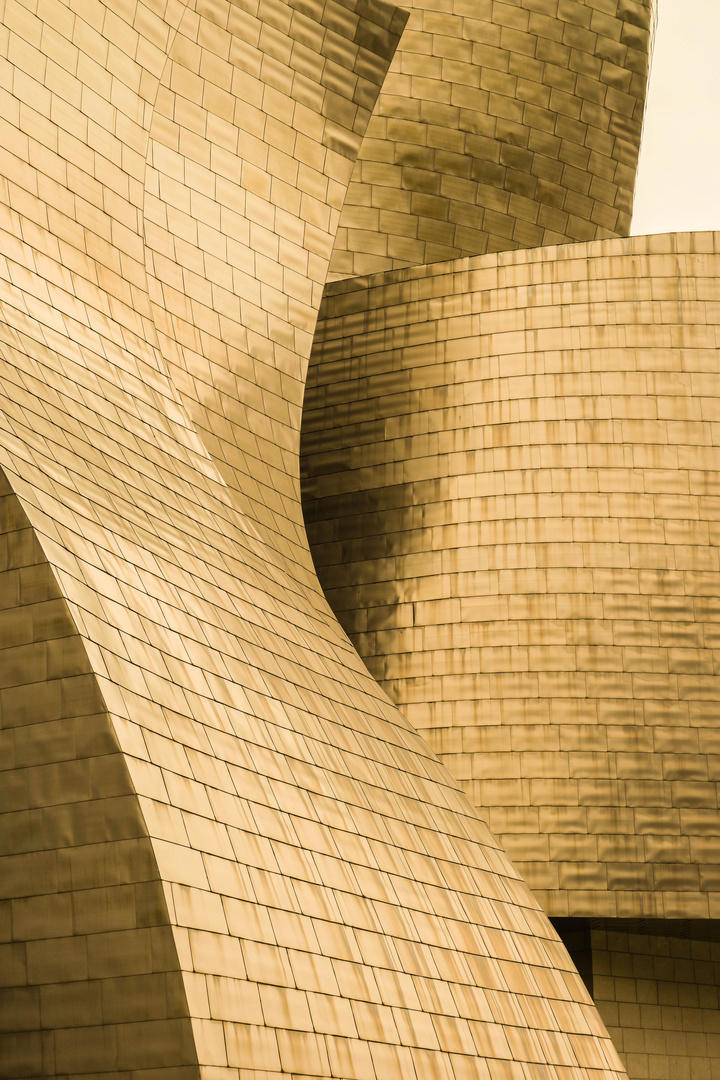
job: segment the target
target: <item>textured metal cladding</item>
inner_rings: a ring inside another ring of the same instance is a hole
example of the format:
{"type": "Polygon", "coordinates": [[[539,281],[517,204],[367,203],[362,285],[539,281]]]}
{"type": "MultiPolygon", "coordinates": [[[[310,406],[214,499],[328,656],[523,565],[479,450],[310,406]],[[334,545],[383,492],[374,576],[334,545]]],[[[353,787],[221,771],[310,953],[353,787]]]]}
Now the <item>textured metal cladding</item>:
{"type": "Polygon", "coordinates": [[[0,143],[0,463],[7,478],[0,545],[0,723],[3,806],[0,859],[0,1071],[4,1077],[277,1078],[457,1077],[620,1080],[624,1070],[570,960],[526,886],[446,769],[366,671],[321,597],[305,544],[297,481],[301,397],[312,332],[343,195],[377,87],[405,20],[386,4],[239,2],[76,4],[5,0],[0,27],[3,127],[0,143]]]}
{"type": "Polygon", "coordinates": [[[312,5],[284,5],[266,16],[250,6],[210,7],[197,28],[198,16],[189,11],[172,41],[150,123],[145,199],[145,258],[153,316],[174,383],[227,485],[275,549],[281,548],[305,582],[313,582],[303,534],[298,530],[297,433],[309,347],[339,212],[353,162],[370,113],[357,98],[378,93],[377,74],[387,69],[404,22],[403,13],[382,2],[364,12],[334,1],[315,10],[312,5]],[[366,75],[368,58],[376,65],[375,82],[366,75]]]}
{"type": "Polygon", "coordinates": [[[408,26],[370,121],[344,205],[331,265],[332,276],[338,278],[488,252],[623,235],[629,231],[645,98],[652,21],[651,0],[612,0],[604,2],[541,0],[519,3],[455,0],[450,4],[433,3],[412,5],[408,26]]]}
{"type": "Polygon", "coordinates": [[[720,461],[718,375],[720,245],[711,233],[618,240],[482,257],[337,283],[327,289],[308,386],[304,442],[305,508],[312,551],[329,600],[368,665],[457,777],[497,834],[550,915],[716,919],[719,894],[710,856],[718,837],[718,553],[720,461]],[[368,445],[363,422],[351,411],[359,398],[373,414],[377,434],[368,445]],[[426,318],[418,324],[418,295],[426,318]]]}
{"type": "Polygon", "coordinates": [[[0,946],[0,1076],[20,1077],[77,1071],[185,1067],[187,1078],[198,1075],[188,1006],[159,871],[140,805],[84,644],[35,532],[4,474],[0,480],[0,784],[2,799],[0,839],[0,908],[3,930],[0,946]],[[54,1032],[54,1050],[48,1055],[47,1032],[54,1032]]]}

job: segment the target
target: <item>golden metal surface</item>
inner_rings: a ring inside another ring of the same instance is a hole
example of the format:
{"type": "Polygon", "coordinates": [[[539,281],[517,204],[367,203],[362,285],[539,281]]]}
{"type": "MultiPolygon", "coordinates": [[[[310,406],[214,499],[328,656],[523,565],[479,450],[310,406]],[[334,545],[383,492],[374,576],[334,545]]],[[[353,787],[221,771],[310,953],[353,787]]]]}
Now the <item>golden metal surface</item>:
{"type": "Polygon", "coordinates": [[[365,126],[406,18],[386,3],[86,0],[6,0],[0,6],[2,137],[0,141],[0,599],[0,762],[3,800],[0,821],[0,1073],[4,1077],[247,1080],[472,1077],[499,1080],[622,1080],[623,1068],[570,959],[533,897],[449,773],[368,674],[321,597],[305,542],[297,482],[300,406],[311,338],[342,199],[365,126]]]}
{"type": "Polygon", "coordinates": [[[306,517],[314,557],[329,600],[370,669],[460,781],[551,916],[716,919],[720,913],[717,718],[720,699],[719,432],[720,234],[704,233],[615,240],[482,257],[337,283],[327,289],[308,383],[304,429],[306,517]]]}
{"type": "Polygon", "coordinates": [[[629,230],[644,105],[652,19],[651,0],[526,0],[425,1],[411,4],[410,20],[377,103],[354,170],[331,263],[332,277],[344,277],[488,252],[623,235],[629,230]]]}

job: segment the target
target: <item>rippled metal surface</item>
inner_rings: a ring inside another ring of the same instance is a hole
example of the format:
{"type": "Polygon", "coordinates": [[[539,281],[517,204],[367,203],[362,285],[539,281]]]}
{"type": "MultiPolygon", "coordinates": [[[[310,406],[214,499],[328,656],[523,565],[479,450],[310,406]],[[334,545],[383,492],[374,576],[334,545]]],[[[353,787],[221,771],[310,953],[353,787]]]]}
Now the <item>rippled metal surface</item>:
{"type": "Polygon", "coordinates": [[[713,233],[615,240],[482,257],[335,284],[327,289],[309,378],[304,425],[305,508],[311,545],[326,595],[371,670],[459,780],[552,916],[717,919],[720,882],[717,871],[720,584],[720,428],[720,240],[713,233]]]}
{"type": "Polygon", "coordinates": [[[645,98],[653,14],[651,0],[515,0],[431,1],[412,4],[409,23],[374,111],[350,184],[331,264],[332,275],[342,277],[496,251],[623,235],[629,231],[645,98]]]}
{"type": "Polygon", "coordinates": [[[366,671],[325,604],[312,571],[298,502],[297,463],[301,399],[313,325],[346,184],[376,95],[405,19],[387,4],[131,0],[118,4],[6,1],[0,5],[2,132],[0,143],[0,689],[0,1072],[5,1077],[121,1077],[132,1080],[420,1077],[621,1080],[623,1069],[570,960],[526,886],[446,769],[366,671]]]}

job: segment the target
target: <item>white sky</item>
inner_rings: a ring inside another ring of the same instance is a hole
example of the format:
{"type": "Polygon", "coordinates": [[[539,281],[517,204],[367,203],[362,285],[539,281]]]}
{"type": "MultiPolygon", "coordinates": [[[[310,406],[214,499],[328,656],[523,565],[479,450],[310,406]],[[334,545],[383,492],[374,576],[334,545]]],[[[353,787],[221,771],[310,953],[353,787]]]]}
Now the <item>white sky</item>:
{"type": "Polygon", "coordinates": [[[720,0],[658,0],[658,21],[636,190],[632,234],[691,230],[720,229],[720,0]]]}

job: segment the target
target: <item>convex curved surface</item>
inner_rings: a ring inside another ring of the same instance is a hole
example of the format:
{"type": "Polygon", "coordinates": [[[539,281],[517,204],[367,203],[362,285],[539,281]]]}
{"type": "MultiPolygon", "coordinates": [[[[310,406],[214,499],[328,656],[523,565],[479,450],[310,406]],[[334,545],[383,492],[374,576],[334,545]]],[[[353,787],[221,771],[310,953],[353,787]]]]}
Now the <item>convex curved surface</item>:
{"type": "Polygon", "coordinates": [[[634,238],[476,258],[333,284],[326,293],[309,379],[304,426],[306,516],[314,557],[329,600],[372,672],[455,774],[552,916],[717,919],[720,887],[717,869],[720,669],[720,500],[719,245],[711,233],[634,238]]]}
{"type": "Polygon", "coordinates": [[[235,2],[3,3],[3,137],[0,146],[0,465],[2,469],[0,724],[3,808],[0,824],[1,1073],[4,1077],[243,1078],[464,1077],[620,1080],[622,1067],[570,960],[522,880],[442,765],[364,669],[329,611],[311,572],[297,496],[299,414],[310,336],[342,196],[370,110],[405,19],[386,4],[235,2]]]}
{"type": "Polygon", "coordinates": [[[333,276],[342,277],[496,251],[623,235],[629,232],[645,97],[653,12],[650,0],[456,0],[449,2],[412,3],[409,23],[376,106],[354,170],[331,263],[333,276]]]}

